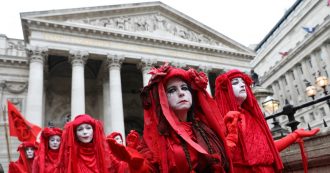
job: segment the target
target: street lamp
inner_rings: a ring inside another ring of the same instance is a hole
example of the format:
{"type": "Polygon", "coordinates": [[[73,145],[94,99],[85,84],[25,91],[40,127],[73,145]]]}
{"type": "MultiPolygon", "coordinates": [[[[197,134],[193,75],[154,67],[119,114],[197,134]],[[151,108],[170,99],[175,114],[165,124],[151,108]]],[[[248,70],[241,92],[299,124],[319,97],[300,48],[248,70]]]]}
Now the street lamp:
{"type": "MultiPolygon", "coordinates": [[[[279,106],[279,101],[270,96],[267,96],[265,100],[262,103],[263,108],[271,115],[273,115],[278,110],[279,106]]],[[[273,123],[272,123],[274,126],[271,130],[275,139],[278,139],[284,136],[284,134],[283,134],[286,130],[282,128],[279,124],[279,123],[276,119],[276,117],[273,117],[273,123]],[[276,133],[280,132],[280,136],[277,136],[276,133]]]]}
{"type": "Polygon", "coordinates": [[[268,95],[264,101],[263,103],[262,101],[262,105],[267,112],[272,115],[273,114],[278,110],[279,106],[279,101],[274,99],[273,97],[269,96],[268,95]]]}
{"type": "MultiPolygon", "coordinates": [[[[315,82],[317,86],[323,89],[323,93],[326,95],[328,95],[328,92],[326,88],[328,86],[329,82],[327,78],[328,77],[322,76],[318,76],[317,78],[316,76],[316,80],[315,82]]],[[[310,97],[314,100],[315,96],[317,92],[316,86],[311,85],[311,83],[305,79],[304,82],[305,80],[306,86],[306,95],[310,97]]],[[[327,100],[327,103],[330,109],[330,100],[327,100]]]]}
{"type": "Polygon", "coordinates": [[[316,83],[319,87],[323,88],[325,96],[326,94],[327,96],[328,92],[326,89],[327,85],[329,84],[328,81],[327,77],[323,76],[320,76],[316,78],[316,83]]]}
{"type": "Polygon", "coordinates": [[[308,97],[312,97],[313,101],[317,92],[316,87],[310,84],[311,83],[307,81],[306,83],[306,87],[305,92],[306,90],[306,94],[308,97]]]}

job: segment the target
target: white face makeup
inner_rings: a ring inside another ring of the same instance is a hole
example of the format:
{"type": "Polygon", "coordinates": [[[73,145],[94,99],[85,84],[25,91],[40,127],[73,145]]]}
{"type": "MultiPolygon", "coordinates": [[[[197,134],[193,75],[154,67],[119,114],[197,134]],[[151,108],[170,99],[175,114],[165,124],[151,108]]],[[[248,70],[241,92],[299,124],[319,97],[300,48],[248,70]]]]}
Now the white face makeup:
{"type": "Polygon", "coordinates": [[[236,98],[236,100],[240,106],[243,102],[244,102],[247,96],[246,88],[245,87],[245,83],[242,78],[233,78],[231,81],[232,86],[234,94],[236,98]]]}
{"type": "Polygon", "coordinates": [[[118,135],[114,137],[114,140],[118,143],[123,145],[123,142],[120,136],[118,135]]]}
{"type": "Polygon", "coordinates": [[[184,81],[179,78],[172,78],[167,82],[166,89],[167,97],[169,105],[175,112],[178,111],[188,111],[192,105],[192,95],[187,84],[184,81]]]}
{"type": "Polygon", "coordinates": [[[90,124],[84,123],[82,124],[81,124],[77,127],[76,132],[77,137],[80,142],[85,143],[90,143],[93,139],[93,128],[90,124]]]}
{"type": "Polygon", "coordinates": [[[25,148],[26,157],[29,159],[35,158],[34,157],[34,148],[32,147],[29,147],[25,148]]]}
{"type": "Polygon", "coordinates": [[[55,150],[59,149],[61,141],[61,137],[58,135],[54,135],[49,138],[49,142],[48,145],[49,143],[49,148],[53,150],[55,150]]]}

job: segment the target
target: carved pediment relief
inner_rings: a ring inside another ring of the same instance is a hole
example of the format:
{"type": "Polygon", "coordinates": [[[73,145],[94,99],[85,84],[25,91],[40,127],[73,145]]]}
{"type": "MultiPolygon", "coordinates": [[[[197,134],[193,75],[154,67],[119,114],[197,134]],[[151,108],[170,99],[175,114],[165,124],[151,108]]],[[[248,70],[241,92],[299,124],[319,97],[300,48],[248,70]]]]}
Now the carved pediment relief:
{"type": "Polygon", "coordinates": [[[218,41],[202,33],[196,32],[169,19],[157,13],[152,14],[136,15],[129,16],[92,18],[80,19],[68,19],[65,23],[80,25],[97,27],[102,29],[107,28],[113,30],[123,31],[128,32],[137,33],[141,35],[144,35],[161,38],[169,38],[178,41],[182,41],[199,43],[229,49],[231,48],[225,45],[224,45],[218,41]]]}
{"type": "Polygon", "coordinates": [[[12,93],[17,94],[24,92],[27,87],[27,82],[13,81],[7,81],[6,80],[5,85],[8,91],[12,93]]]}

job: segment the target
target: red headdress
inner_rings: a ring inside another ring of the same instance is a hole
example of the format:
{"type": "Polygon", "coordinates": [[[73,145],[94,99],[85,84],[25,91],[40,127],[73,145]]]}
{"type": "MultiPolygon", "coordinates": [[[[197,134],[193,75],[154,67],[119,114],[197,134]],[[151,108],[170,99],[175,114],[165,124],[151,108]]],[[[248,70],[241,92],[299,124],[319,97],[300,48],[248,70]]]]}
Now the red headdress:
{"type": "MultiPolygon", "coordinates": [[[[165,86],[168,80],[174,77],[180,78],[190,85],[195,94],[194,103],[194,109],[198,112],[202,112],[204,116],[200,117],[219,137],[224,142],[224,126],[222,118],[218,109],[215,102],[207,92],[205,89],[208,81],[205,73],[201,72],[199,73],[193,69],[189,69],[188,71],[170,66],[167,63],[159,68],[152,68],[149,74],[152,75],[148,85],[144,87],[141,96],[144,108],[144,132],[143,137],[145,142],[154,155],[161,161],[160,166],[162,172],[168,172],[168,164],[172,160],[167,160],[166,145],[166,141],[165,136],[169,135],[168,129],[172,129],[190,146],[200,153],[207,154],[207,151],[189,137],[187,133],[182,127],[178,125],[179,120],[172,110],[169,106],[164,86],[165,86]]],[[[227,157],[228,150],[226,149],[225,148],[227,157]]]]}
{"type": "Polygon", "coordinates": [[[59,151],[60,150],[55,150],[49,149],[49,138],[52,136],[57,135],[61,137],[62,133],[62,130],[58,128],[44,128],[44,129],[41,134],[40,138],[40,142],[38,151],[38,155],[34,162],[35,162],[33,165],[33,169],[39,169],[38,172],[40,173],[44,173],[46,170],[46,172],[52,169],[53,168],[49,168],[46,166],[50,166],[56,164],[57,159],[59,151]]]}
{"type": "Polygon", "coordinates": [[[280,170],[283,169],[283,165],[277,150],[275,147],[272,136],[269,130],[267,123],[264,118],[263,114],[253,93],[250,87],[252,83],[252,79],[249,76],[238,70],[231,70],[217,77],[216,82],[215,99],[217,102],[222,115],[224,115],[230,111],[239,111],[240,106],[237,102],[234,95],[231,81],[234,78],[242,78],[246,85],[247,98],[246,99],[241,106],[242,108],[250,113],[260,126],[266,136],[267,142],[269,145],[275,159],[276,169],[280,170]]]}
{"type": "Polygon", "coordinates": [[[105,136],[103,131],[103,127],[100,121],[97,120],[86,114],[82,114],[77,116],[74,120],[66,124],[63,132],[62,139],[61,147],[60,148],[59,161],[57,164],[60,170],[66,173],[79,173],[83,171],[80,168],[81,165],[77,164],[79,159],[84,159],[83,163],[84,163],[86,167],[99,169],[97,170],[101,173],[106,173],[109,166],[109,162],[107,160],[105,156],[108,151],[105,144],[105,136]],[[89,124],[93,127],[93,139],[91,143],[86,144],[79,141],[76,136],[76,129],[79,125],[84,123],[89,124]]]}
{"type": "Polygon", "coordinates": [[[117,132],[113,132],[106,137],[109,138],[113,139],[117,136],[119,135],[122,140],[123,140],[121,133],[117,132]]]}
{"type": "Polygon", "coordinates": [[[129,147],[136,149],[137,145],[138,146],[140,142],[140,136],[138,132],[134,130],[131,130],[129,134],[127,135],[126,140],[126,146],[129,147]]]}
{"type": "Polygon", "coordinates": [[[32,171],[32,167],[33,159],[28,159],[26,156],[26,151],[25,151],[27,147],[31,147],[34,148],[35,155],[37,148],[37,147],[34,143],[28,142],[24,142],[20,144],[17,150],[18,151],[20,155],[19,154],[19,159],[15,162],[11,162],[9,166],[9,171],[10,173],[19,172],[26,172],[31,173],[32,171]]]}

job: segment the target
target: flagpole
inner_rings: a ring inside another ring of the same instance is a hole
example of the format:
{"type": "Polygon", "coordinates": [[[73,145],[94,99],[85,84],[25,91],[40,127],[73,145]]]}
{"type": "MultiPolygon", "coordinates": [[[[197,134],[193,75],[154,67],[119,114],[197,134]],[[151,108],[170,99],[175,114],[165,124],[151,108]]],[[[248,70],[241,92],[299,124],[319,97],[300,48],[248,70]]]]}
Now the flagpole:
{"type": "Polygon", "coordinates": [[[5,107],[6,106],[2,107],[3,116],[4,124],[5,134],[7,147],[8,161],[11,162],[10,146],[8,132],[6,121],[6,111],[5,107]]]}

